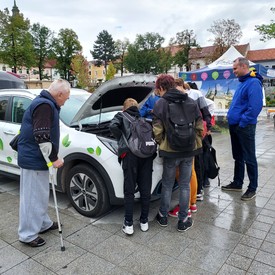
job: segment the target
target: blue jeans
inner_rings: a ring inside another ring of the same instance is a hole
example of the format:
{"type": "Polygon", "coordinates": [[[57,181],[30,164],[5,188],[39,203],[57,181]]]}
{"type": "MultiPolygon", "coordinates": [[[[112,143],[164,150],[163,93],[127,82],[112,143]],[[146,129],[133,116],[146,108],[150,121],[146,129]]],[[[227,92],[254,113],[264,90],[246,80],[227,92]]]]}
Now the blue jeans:
{"type": "Polygon", "coordinates": [[[255,140],[256,124],[250,124],[243,128],[242,128],[237,125],[229,125],[230,135],[231,139],[232,151],[233,158],[235,161],[233,182],[238,186],[242,186],[244,178],[245,170],[245,163],[246,165],[249,181],[248,191],[256,191],[258,184],[258,168],[256,156],[255,144],[255,140]]]}
{"type": "Polygon", "coordinates": [[[180,209],[178,215],[178,220],[185,220],[188,214],[190,194],[190,180],[191,176],[192,166],[193,157],[183,158],[169,158],[163,157],[163,169],[162,182],[161,199],[159,213],[160,211],[161,215],[166,217],[170,208],[171,199],[172,191],[175,181],[176,167],[179,166],[179,174],[180,174],[178,182],[179,186],[179,203],[180,209]]]}

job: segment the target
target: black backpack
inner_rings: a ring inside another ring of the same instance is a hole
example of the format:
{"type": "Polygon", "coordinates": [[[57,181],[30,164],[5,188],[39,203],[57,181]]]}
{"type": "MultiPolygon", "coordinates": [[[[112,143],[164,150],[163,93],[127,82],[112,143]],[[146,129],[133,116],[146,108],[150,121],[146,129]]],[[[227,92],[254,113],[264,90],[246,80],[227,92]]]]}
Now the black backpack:
{"type": "Polygon", "coordinates": [[[196,134],[195,130],[196,108],[196,104],[192,101],[181,101],[179,102],[168,102],[168,118],[166,123],[167,125],[166,133],[169,144],[172,149],[178,151],[194,151],[196,134]]]}
{"type": "Polygon", "coordinates": [[[203,139],[203,154],[204,170],[206,177],[210,178],[211,179],[215,179],[218,175],[218,186],[220,186],[220,182],[219,173],[220,168],[217,163],[216,152],[216,151],[212,146],[212,136],[210,135],[206,135],[203,139]]]}
{"type": "Polygon", "coordinates": [[[124,134],[123,133],[123,137],[128,147],[133,154],[141,158],[146,158],[152,156],[156,153],[157,147],[157,145],[154,139],[152,125],[148,122],[147,122],[145,118],[141,117],[134,117],[125,112],[123,112],[124,117],[130,122],[130,128],[131,134],[128,140],[126,138],[124,134]]]}

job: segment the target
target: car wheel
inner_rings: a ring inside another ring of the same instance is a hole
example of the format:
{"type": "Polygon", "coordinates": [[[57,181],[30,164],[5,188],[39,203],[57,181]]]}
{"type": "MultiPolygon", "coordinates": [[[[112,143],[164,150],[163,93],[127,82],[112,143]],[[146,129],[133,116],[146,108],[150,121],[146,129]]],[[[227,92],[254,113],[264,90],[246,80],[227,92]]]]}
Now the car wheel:
{"type": "Polygon", "coordinates": [[[110,206],[108,194],[104,183],[102,178],[98,172],[91,166],[84,164],[80,164],[73,167],[69,172],[66,178],[66,191],[69,199],[75,209],[84,216],[93,217],[99,216],[108,210],[110,206]]]}

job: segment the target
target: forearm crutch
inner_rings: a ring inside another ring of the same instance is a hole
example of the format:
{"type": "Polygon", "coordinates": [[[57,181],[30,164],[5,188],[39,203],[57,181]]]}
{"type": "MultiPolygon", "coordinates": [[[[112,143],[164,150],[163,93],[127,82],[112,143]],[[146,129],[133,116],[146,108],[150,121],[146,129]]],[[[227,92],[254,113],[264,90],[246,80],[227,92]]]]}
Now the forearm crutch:
{"type": "Polygon", "coordinates": [[[58,228],[59,233],[61,242],[61,251],[65,251],[65,247],[63,241],[62,230],[59,215],[58,206],[57,201],[55,188],[56,182],[56,168],[50,167],[49,166],[50,182],[52,186],[52,190],[54,201],[56,213],[57,218],[58,228]]]}

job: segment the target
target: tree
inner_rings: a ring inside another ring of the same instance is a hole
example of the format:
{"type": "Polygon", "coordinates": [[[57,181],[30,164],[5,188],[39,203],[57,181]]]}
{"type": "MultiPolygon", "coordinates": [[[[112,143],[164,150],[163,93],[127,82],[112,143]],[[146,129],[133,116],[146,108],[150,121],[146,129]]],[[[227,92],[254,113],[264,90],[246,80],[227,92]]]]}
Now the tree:
{"type": "MultiPolygon", "coordinates": [[[[272,22],[268,25],[263,24],[261,25],[257,25],[255,26],[255,30],[258,31],[261,36],[262,36],[260,40],[262,41],[266,41],[275,38],[275,21],[273,20],[270,21],[272,22]]],[[[270,10],[275,13],[275,8],[271,8],[270,10]]]]}
{"type": "Polygon", "coordinates": [[[61,29],[58,34],[58,37],[53,39],[53,56],[56,60],[57,62],[56,67],[63,78],[69,81],[71,80],[71,66],[72,58],[82,50],[82,47],[75,32],[71,29],[61,29]]]}
{"type": "Polygon", "coordinates": [[[53,33],[51,30],[44,26],[40,26],[40,25],[41,24],[37,23],[32,25],[31,31],[34,48],[35,56],[35,66],[38,67],[39,71],[39,79],[41,80],[43,79],[43,75],[44,65],[47,59],[49,59],[51,53],[53,40],[53,33]]]}
{"type": "Polygon", "coordinates": [[[166,75],[171,68],[173,63],[173,57],[171,52],[171,48],[169,47],[165,48],[161,48],[159,51],[160,55],[160,60],[159,64],[160,68],[160,71],[166,73],[166,75]]]}
{"type": "Polygon", "coordinates": [[[172,45],[176,45],[181,49],[175,54],[174,59],[174,64],[179,65],[177,66],[181,67],[185,66],[187,71],[189,71],[191,65],[189,61],[189,52],[192,47],[199,47],[199,46],[196,41],[196,35],[195,35],[193,30],[189,30],[187,29],[183,31],[176,33],[176,38],[171,38],[169,44],[172,45]]]}
{"type": "Polygon", "coordinates": [[[30,35],[29,31],[30,27],[30,23],[28,19],[24,19],[24,16],[18,12],[10,15],[8,8],[3,11],[0,11],[0,58],[2,62],[6,63],[13,68],[13,72],[17,73],[17,68],[20,67],[25,66],[29,69],[34,63],[34,53],[31,35],[30,35]]]}
{"type": "Polygon", "coordinates": [[[112,62],[110,62],[107,69],[106,76],[106,80],[108,80],[113,79],[116,72],[116,70],[112,62]]]}
{"type": "Polygon", "coordinates": [[[120,70],[121,74],[121,76],[123,76],[124,66],[124,62],[125,54],[129,45],[130,44],[129,39],[125,38],[124,41],[120,40],[117,40],[115,43],[115,56],[117,59],[116,65],[117,64],[119,63],[120,70]]]}
{"type": "Polygon", "coordinates": [[[162,68],[160,63],[161,51],[160,53],[161,46],[165,39],[157,33],[147,33],[143,35],[138,34],[134,43],[128,46],[128,52],[125,58],[125,66],[130,72],[137,73],[152,73],[157,74],[162,72],[162,68]]]}
{"type": "Polygon", "coordinates": [[[108,62],[113,61],[115,58],[115,43],[111,35],[105,30],[101,31],[103,32],[100,32],[93,46],[94,51],[90,51],[94,59],[98,61],[97,65],[99,66],[103,63],[104,64],[105,72],[107,72],[107,68],[108,62]]]}
{"type": "Polygon", "coordinates": [[[76,77],[77,81],[77,87],[85,89],[85,88],[89,87],[91,83],[89,73],[89,64],[88,62],[82,54],[83,53],[78,53],[80,54],[76,54],[72,59],[71,67],[72,69],[72,74],[76,77]]]}
{"type": "Polygon", "coordinates": [[[220,20],[214,21],[210,28],[211,29],[206,30],[208,31],[215,35],[214,41],[214,45],[218,47],[215,48],[217,49],[214,57],[215,59],[219,57],[232,45],[236,45],[239,41],[239,40],[242,36],[242,32],[239,24],[234,21],[236,20],[232,19],[222,19],[220,20]]]}

